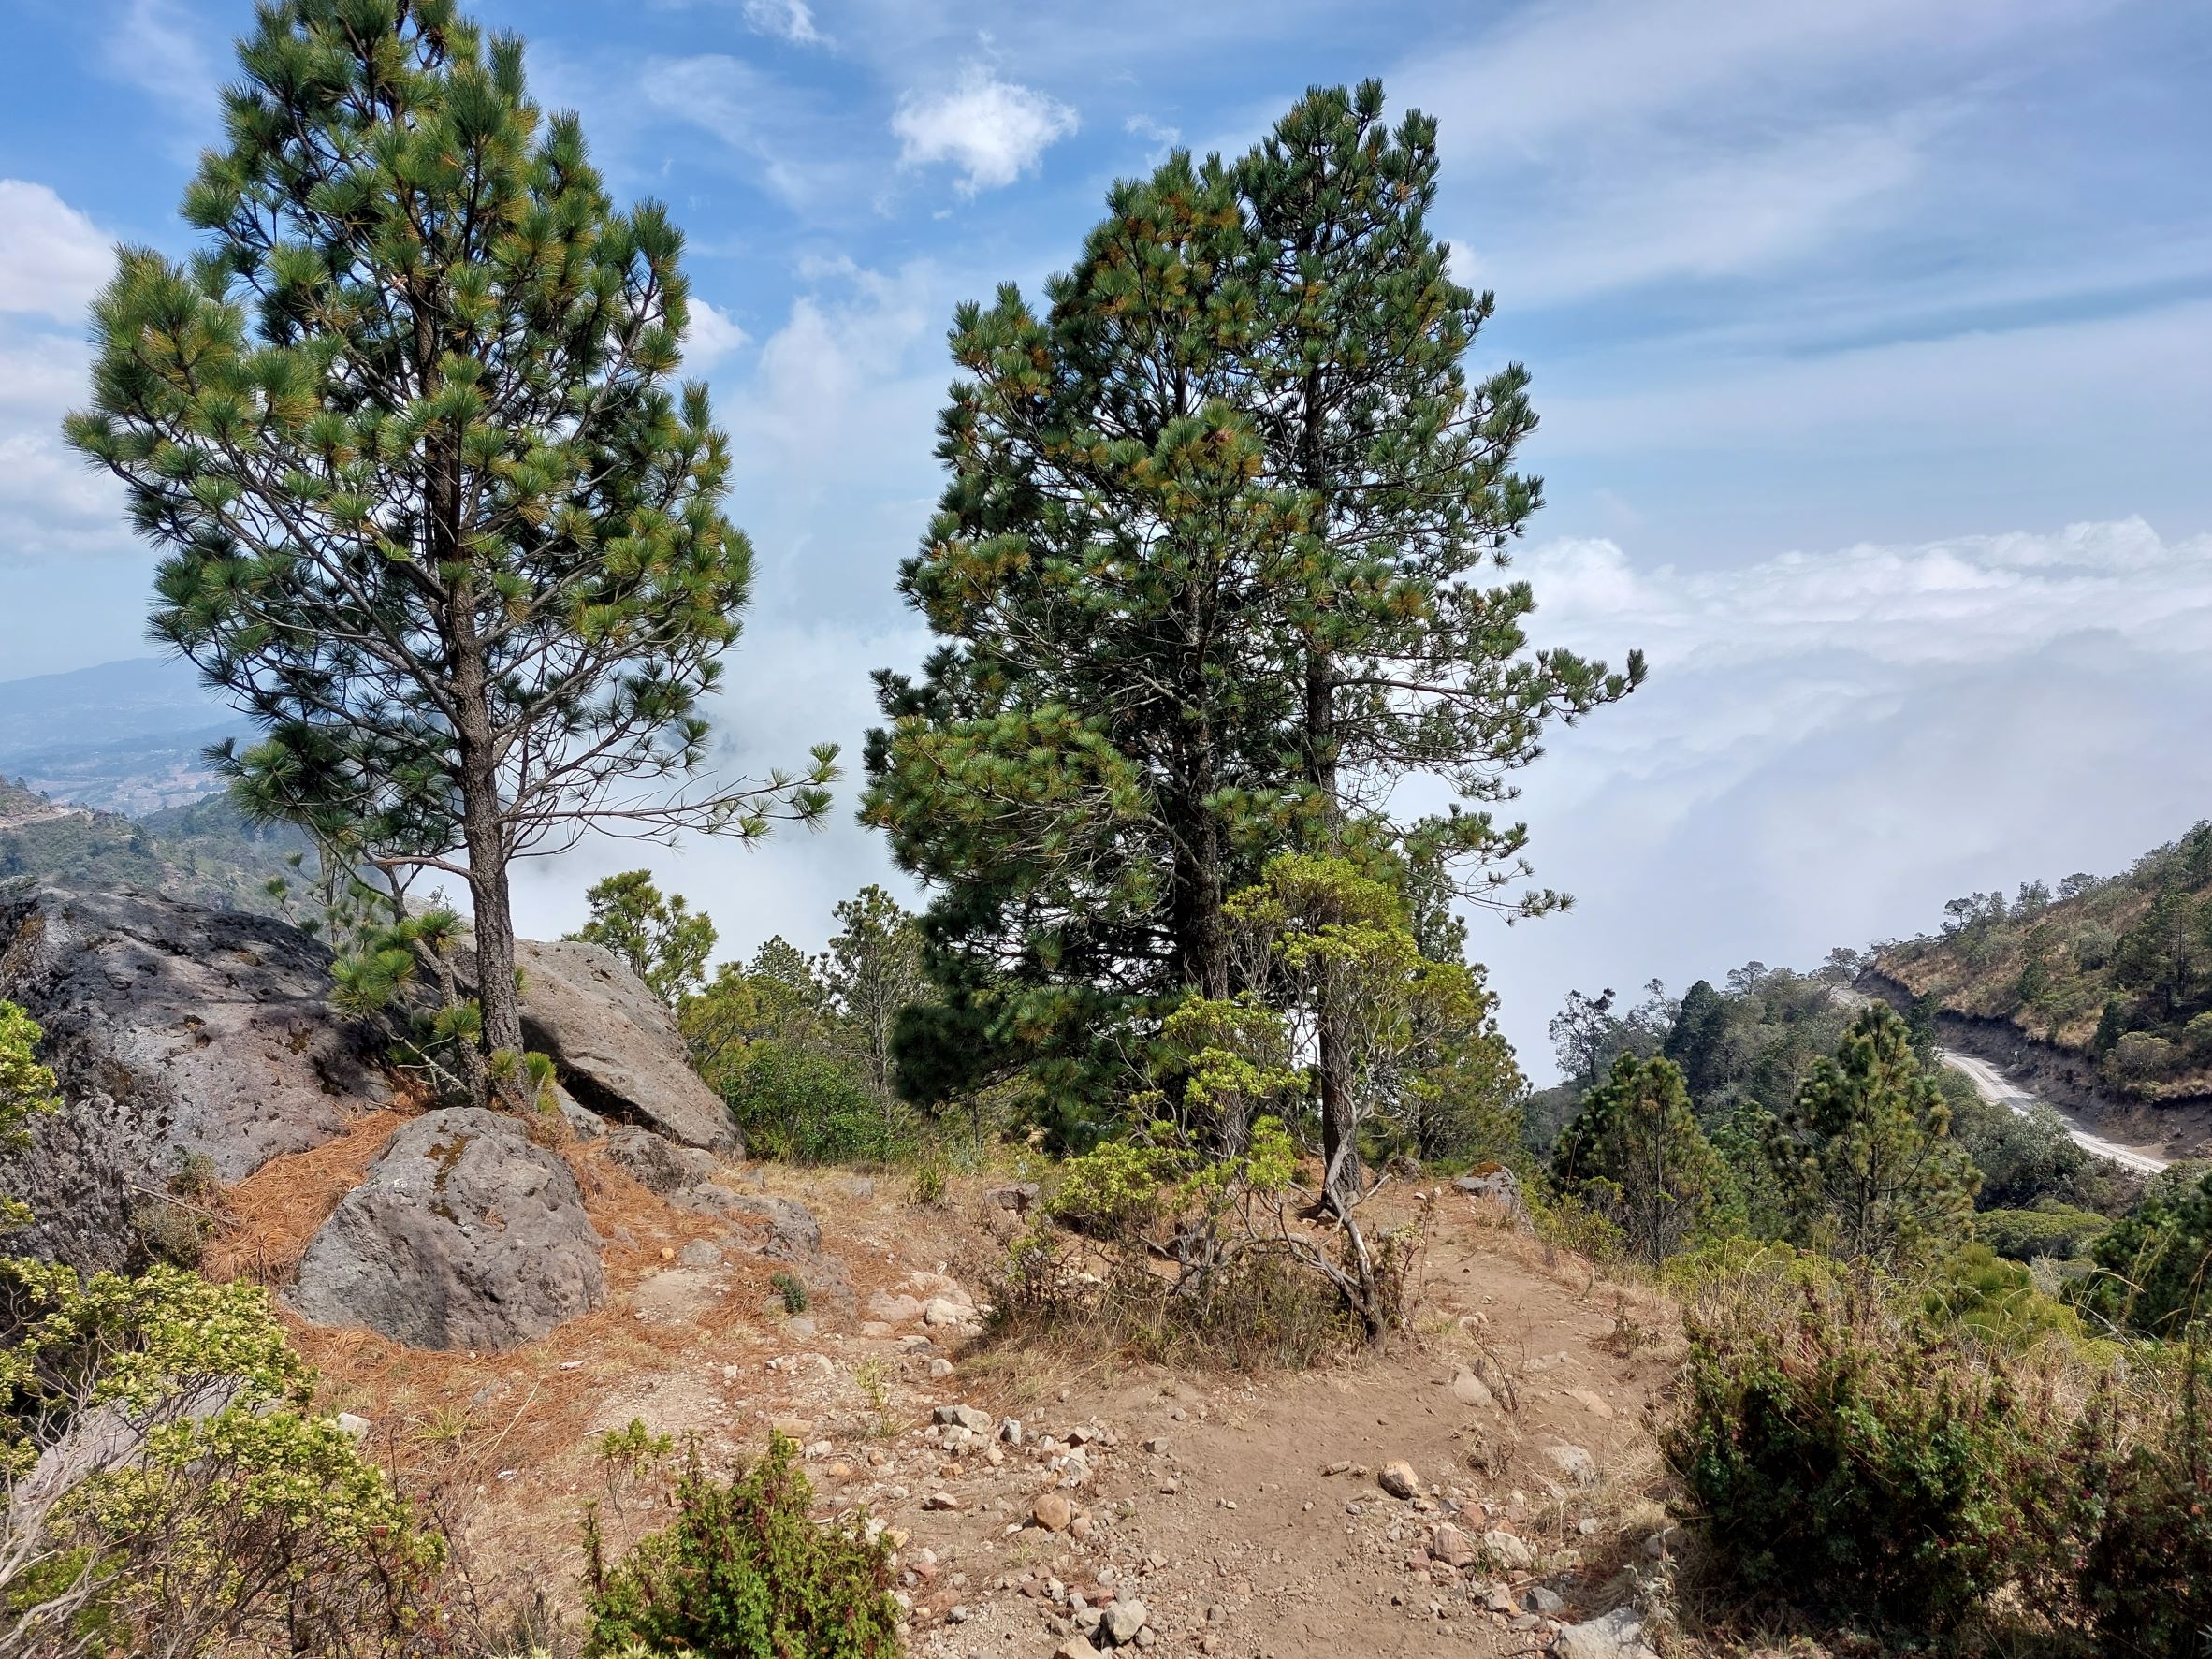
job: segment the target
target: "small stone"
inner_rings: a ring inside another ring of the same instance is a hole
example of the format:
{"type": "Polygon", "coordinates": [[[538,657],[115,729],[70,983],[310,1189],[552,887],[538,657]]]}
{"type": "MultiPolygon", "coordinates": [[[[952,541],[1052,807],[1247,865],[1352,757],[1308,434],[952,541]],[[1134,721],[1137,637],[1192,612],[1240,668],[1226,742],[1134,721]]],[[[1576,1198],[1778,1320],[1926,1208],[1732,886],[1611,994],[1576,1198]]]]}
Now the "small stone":
{"type": "Polygon", "coordinates": [[[1377,1477],[1378,1483],[1386,1492],[1394,1497],[1405,1499],[1415,1496],[1419,1491],[1420,1484],[1419,1476],[1410,1463],[1400,1460],[1385,1465],[1377,1477]]]}
{"type": "Polygon", "coordinates": [[[349,1411],[341,1411],[336,1418],[336,1425],[343,1433],[357,1441],[364,1439],[371,1431],[372,1425],[370,1419],[349,1411]]]}
{"type": "Polygon", "coordinates": [[[1486,1408],[1495,1406],[1495,1397],[1489,1386],[1472,1370],[1463,1369],[1456,1373],[1450,1384],[1450,1390],[1457,1402],[1469,1406],[1486,1408]]]}
{"type": "Polygon", "coordinates": [[[1548,1616],[1558,1615],[1564,1608],[1564,1600],[1556,1592],[1538,1584],[1530,1588],[1524,1598],[1523,1605],[1529,1612],[1548,1616]]]}
{"type": "Polygon", "coordinates": [[[1024,1426],[1018,1419],[1008,1418],[1000,1422],[997,1433],[1000,1442],[1019,1448],[1025,1444],[1024,1426]]]}
{"type": "Polygon", "coordinates": [[[1056,1492],[1047,1492],[1038,1498],[1032,1507],[1032,1519],[1036,1524],[1050,1532],[1058,1533],[1066,1530],[1074,1521],[1073,1507],[1067,1498],[1056,1492]]]}
{"type": "Polygon", "coordinates": [[[1612,1405],[1601,1396],[1589,1389],[1578,1388],[1568,1390],[1568,1397],[1572,1399],[1594,1416],[1605,1420],[1612,1420],[1617,1415],[1612,1405]]]}
{"type": "Polygon", "coordinates": [[[1476,1551],[1472,1542],[1460,1528],[1449,1523],[1443,1523],[1434,1528],[1428,1549],[1428,1555],[1433,1560],[1455,1569],[1466,1565],[1475,1559],[1476,1551]]]}
{"type": "Polygon", "coordinates": [[[1053,1659],[1096,1659],[1096,1650],[1092,1644],[1080,1636],[1070,1636],[1054,1651],[1053,1659]]]}
{"type": "Polygon", "coordinates": [[[1509,1570],[1526,1570],[1535,1564],[1535,1554],[1530,1546],[1516,1535],[1501,1530],[1491,1530],[1482,1535],[1482,1547],[1494,1563],[1509,1570]]]}
{"type": "Polygon", "coordinates": [[[947,1609],[946,1616],[947,1623],[965,1623],[970,1616],[969,1610],[964,1604],[955,1604],[947,1609]]]}
{"type": "Polygon", "coordinates": [[[1149,1611],[1142,1600],[1125,1598],[1113,1601],[1104,1611],[1104,1627],[1109,1637],[1116,1646],[1132,1641],[1145,1625],[1149,1611]]]}
{"type": "Polygon", "coordinates": [[[1642,1639],[1641,1621],[1633,1609],[1624,1606],[1591,1621],[1563,1627],[1558,1633],[1551,1651],[1560,1659],[1645,1659],[1653,1652],[1642,1639]]]}
{"type": "Polygon", "coordinates": [[[1666,1560],[1680,1550],[1686,1538],[1682,1527],[1671,1525],[1649,1535],[1644,1542],[1643,1548],[1645,1555],[1655,1560],[1666,1560]]]}
{"type": "Polygon", "coordinates": [[[961,1501],[956,1495],[941,1491],[925,1495],[922,1504],[923,1509],[930,1511],[956,1511],[963,1507],[961,1501]]]}
{"type": "Polygon", "coordinates": [[[1170,1442],[1165,1437],[1155,1437],[1144,1442],[1146,1452],[1156,1455],[1165,1454],[1170,1448],[1170,1442]]]}
{"type": "Polygon", "coordinates": [[[933,1414],[935,1425],[964,1429],[981,1434],[989,1434],[994,1427],[994,1419],[986,1413],[971,1405],[955,1404],[939,1405],[933,1414]]]}
{"type": "Polygon", "coordinates": [[[939,1297],[929,1300],[924,1306],[922,1317],[924,1324],[933,1327],[948,1327],[962,1326],[971,1322],[974,1316],[974,1309],[947,1298],[939,1297]]]}
{"type": "Polygon", "coordinates": [[[1543,1455],[1561,1474],[1578,1487],[1588,1488],[1597,1484],[1599,1476],[1595,1461],[1585,1448],[1570,1444],[1559,1443],[1545,1447],[1543,1455]]]}
{"type": "Polygon", "coordinates": [[[954,1367],[950,1360],[940,1357],[934,1357],[928,1362],[928,1374],[932,1379],[940,1379],[953,1374],[954,1367]]]}

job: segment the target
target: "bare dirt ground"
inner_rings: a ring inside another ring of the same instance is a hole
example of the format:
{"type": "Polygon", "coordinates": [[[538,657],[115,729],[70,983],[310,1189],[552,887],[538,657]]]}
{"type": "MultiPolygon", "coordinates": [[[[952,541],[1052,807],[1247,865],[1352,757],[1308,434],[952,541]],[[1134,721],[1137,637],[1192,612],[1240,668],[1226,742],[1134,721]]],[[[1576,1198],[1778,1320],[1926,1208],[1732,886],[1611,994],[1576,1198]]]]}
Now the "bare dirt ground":
{"type": "MultiPolygon", "coordinates": [[[[596,1440],[633,1419],[696,1443],[714,1468],[763,1448],[773,1427],[800,1440],[822,1514],[867,1514],[895,1531],[916,1655],[1051,1655],[1106,1602],[1142,1599],[1146,1652],[1286,1658],[1536,1652],[1556,1628],[1622,1603],[1666,1522],[1650,1416],[1681,1352],[1666,1304],[1592,1278],[1445,1186],[1392,1189],[1387,1208],[1424,1215],[1427,1243],[1415,1327],[1378,1356],[1264,1379],[1132,1364],[1079,1338],[1013,1348],[990,1345],[967,1322],[929,1324],[989,1295],[983,1276],[1008,1224],[979,1182],[957,1184],[942,1207],[911,1204],[906,1178],[749,1167],[733,1180],[808,1205],[855,1292],[787,1316],[757,1242],[728,1219],[673,1205],[629,1178],[594,1144],[564,1146],[609,1252],[606,1306],[511,1353],[440,1354],[406,1350],[366,1332],[294,1326],[332,1406],[370,1418],[372,1448],[456,1524],[473,1593],[488,1609],[537,1602],[574,1613],[584,1564],[578,1518],[595,1501],[615,1549],[667,1519],[608,1475],[596,1440]],[[1396,1462],[1411,1464],[1419,1490],[1391,1497],[1377,1477],[1396,1462]],[[971,1407],[974,1431],[934,1420],[953,1404],[971,1407]]],[[[229,1195],[230,1224],[210,1262],[281,1285],[307,1238],[397,1124],[385,1113],[331,1147],[274,1163],[229,1195]]]]}

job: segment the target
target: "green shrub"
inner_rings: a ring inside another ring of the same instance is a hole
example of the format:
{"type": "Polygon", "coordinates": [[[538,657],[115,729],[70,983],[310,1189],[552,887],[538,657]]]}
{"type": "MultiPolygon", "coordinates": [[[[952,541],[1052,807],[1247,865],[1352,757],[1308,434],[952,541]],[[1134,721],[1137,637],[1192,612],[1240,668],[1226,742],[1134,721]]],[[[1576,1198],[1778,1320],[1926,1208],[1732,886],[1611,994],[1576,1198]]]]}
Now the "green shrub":
{"type": "Polygon", "coordinates": [[[2067,1457],[2052,1471],[2050,1484],[2059,1497],[2048,1534],[2070,1541],[2073,1591],[2106,1652],[2153,1655],[2161,1659],[2199,1659],[2212,1649],[2212,1427],[2206,1424],[2207,1367],[2203,1350],[2192,1343],[2130,1375],[2114,1374],[2097,1390],[2075,1429],[2067,1457]]]}
{"type": "Polygon", "coordinates": [[[2111,1225],[2109,1219],[2093,1212],[2056,1203],[2048,1203],[2029,1209],[1994,1209],[1978,1213],[1974,1219],[1976,1235],[1999,1255],[2020,1262],[2040,1258],[2069,1259],[2083,1255],[2111,1225]]]}
{"type": "Polygon", "coordinates": [[[796,1443],[777,1434],[767,1453],[738,1479],[726,1485],[709,1478],[693,1456],[676,1487],[677,1520],[641,1541],[618,1564],[605,1564],[596,1524],[587,1521],[589,1567],[586,1655],[601,1659],[638,1647],[656,1653],[688,1652],[716,1659],[887,1659],[898,1652],[889,1543],[845,1525],[818,1526],[808,1517],[811,1490],[796,1464],[796,1443]]]}
{"type": "Polygon", "coordinates": [[[780,1297],[786,1313],[793,1317],[805,1313],[809,1303],[808,1288],[802,1280],[788,1270],[779,1270],[771,1275],[771,1286],[780,1297]]]}
{"type": "Polygon", "coordinates": [[[2200,1315],[2212,1312],[2212,1174],[2176,1167],[2154,1179],[2137,1209],[2101,1235],[2090,1253],[2097,1270],[2080,1283],[2076,1294],[2086,1312],[2116,1328],[2153,1336],[2176,1335],[2200,1315]]]}
{"type": "Polygon", "coordinates": [[[726,1069],[722,1095],[754,1156],[804,1165],[895,1159],[911,1139],[904,1117],[884,1106],[851,1069],[830,1056],[768,1040],[751,1042],[726,1069]]]}
{"type": "Polygon", "coordinates": [[[2072,1308],[2038,1288],[2027,1265],[1997,1256],[1986,1244],[1972,1244],[1960,1249],[1933,1271],[1922,1305],[1931,1318],[1956,1326],[1992,1346],[2016,1351],[2046,1335],[2078,1336],[2078,1321],[2072,1308]]]}
{"type": "Polygon", "coordinates": [[[1988,1592],[2018,1574],[2028,1536],[2017,1493],[2019,1468],[2034,1463],[2045,1416],[2024,1411],[2007,1375],[1923,1318],[1896,1316],[1869,1293],[1788,1284],[1779,1273],[1744,1293],[1702,1297],[1685,1316],[1690,1346],[1681,1411],[1663,1437],[1665,1450],[1705,1516],[1716,1559],[1747,1587],[1820,1613],[1911,1631],[1943,1632],[1972,1613],[1988,1592]]]}
{"type": "Polygon", "coordinates": [[[1159,1362],[1227,1366],[1238,1370],[1298,1369],[1404,1323],[1419,1236],[1409,1229],[1368,1238],[1348,1229],[1312,1233],[1295,1222],[1296,1148],[1280,1119],[1264,1115],[1250,1122],[1245,1151],[1230,1157],[1193,1144],[1166,1122],[1154,1123],[1142,1141],[1109,1142],[1063,1165],[1059,1187],[1034,1226],[1013,1241],[995,1302],[995,1328],[1004,1333],[1075,1326],[1119,1350],[1159,1362]]]}
{"type": "Polygon", "coordinates": [[[0,1263],[0,1327],[13,1333],[0,1352],[0,1600],[13,1623],[0,1652],[155,1652],[179,1659],[205,1653],[261,1652],[308,1655],[398,1652],[430,1644],[437,1634],[436,1578],[444,1552],[348,1433],[309,1408],[313,1375],[287,1346],[261,1288],[242,1284],[214,1286],[183,1270],[159,1266],[133,1279],[16,1259],[0,1263]],[[41,1474],[39,1454],[61,1448],[41,1474]]]}

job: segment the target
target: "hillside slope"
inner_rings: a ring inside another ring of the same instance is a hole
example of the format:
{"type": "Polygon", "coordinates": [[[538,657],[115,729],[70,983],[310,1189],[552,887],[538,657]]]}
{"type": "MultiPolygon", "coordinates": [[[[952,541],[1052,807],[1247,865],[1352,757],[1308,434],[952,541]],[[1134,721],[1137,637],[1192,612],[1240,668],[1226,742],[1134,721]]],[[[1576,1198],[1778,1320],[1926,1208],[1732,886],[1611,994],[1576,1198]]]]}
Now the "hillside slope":
{"type": "Polygon", "coordinates": [[[280,909],[266,885],[273,878],[298,879],[289,860],[297,853],[311,856],[305,837],[290,827],[251,825],[219,794],[132,819],[53,797],[30,787],[28,780],[0,778],[0,879],[29,875],[65,886],[99,891],[136,886],[218,909],[274,913],[280,909]]]}
{"type": "Polygon", "coordinates": [[[2178,840],[2146,854],[2126,871],[2105,880],[2071,876],[2054,892],[2028,882],[2013,899],[1995,892],[1953,901],[1942,931],[1883,948],[1875,958],[1876,970],[1952,1014],[2008,1024],[2025,1040],[2047,1045],[2092,1069],[2100,1086],[2119,1099],[2149,1105],[2212,1099],[2212,823],[2200,823],[2178,840]]]}

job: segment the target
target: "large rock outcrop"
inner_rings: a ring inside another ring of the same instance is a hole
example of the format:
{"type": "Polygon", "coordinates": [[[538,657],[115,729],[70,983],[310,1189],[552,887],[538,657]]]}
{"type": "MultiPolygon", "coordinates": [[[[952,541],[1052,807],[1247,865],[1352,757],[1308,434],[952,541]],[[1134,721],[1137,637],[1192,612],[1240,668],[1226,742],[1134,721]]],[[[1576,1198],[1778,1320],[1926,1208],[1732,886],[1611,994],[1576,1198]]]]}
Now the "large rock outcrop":
{"type": "Polygon", "coordinates": [[[92,1268],[124,1266],[141,1252],[139,1218],[162,1206],[186,1158],[204,1158],[220,1180],[239,1181],[273,1157],[317,1147],[339,1133],[353,1113],[388,1099],[374,1062],[382,1039],[336,1019],[327,1005],[330,957],[325,947],[278,920],[201,908],[137,890],[77,893],[21,880],[0,884],[0,997],[22,1004],[45,1030],[41,1057],[55,1070],[66,1109],[35,1121],[30,1147],[0,1160],[0,1187],[33,1208],[35,1223],[8,1247],[92,1268]]]}
{"type": "Polygon", "coordinates": [[[602,1244],[586,1214],[575,1178],[560,1157],[530,1141],[521,1123],[505,1114],[468,1107],[430,1113],[405,1124],[311,1242],[287,1300],[302,1316],[323,1325],[362,1326],[411,1346],[501,1350],[532,1339],[604,1301],[602,1244]]]}
{"type": "Polygon", "coordinates": [[[643,1125],[686,1146],[740,1152],[739,1138],[724,1103],[691,1070],[674,1017],[618,956],[604,947],[577,941],[546,942],[519,940],[516,949],[523,981],[522,1016],[527,1042],[554,1060],[561,1081],[579,1103],[604,1117],[643,1125]]]}

